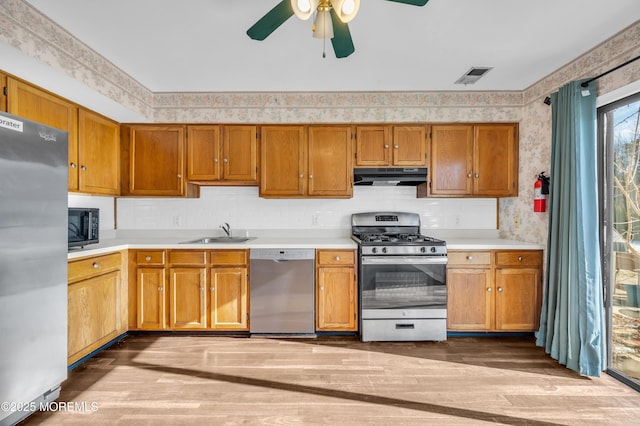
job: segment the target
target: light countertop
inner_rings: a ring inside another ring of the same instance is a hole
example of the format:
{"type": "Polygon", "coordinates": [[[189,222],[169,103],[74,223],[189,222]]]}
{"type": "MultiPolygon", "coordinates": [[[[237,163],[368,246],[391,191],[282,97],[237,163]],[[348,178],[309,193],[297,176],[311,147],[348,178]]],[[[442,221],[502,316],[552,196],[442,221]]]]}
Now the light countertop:
{"type": "MultiPolygon", "coordinates": [[[[357,244],[348,236],[335,235],[324,236],[311,234],[306,236],[302,233],[291,236],[275,236],[271,235],[254,237],[245,242],[204,244],[183,243],[203,236],[192,237],[191,235],[175,235],[167,234],[150,236],[149,233],[138,233],[138,235],[128,235],[101,239],[100,243],[89,245],[83,249],[78,248],[69,250],[67,259],[72,259],[109,253],[115,251],[129,249],[235,249],[276,248],[291,249],[300,248],[323,249],[357,249],[357,244]]],[[[455,238],[446,239],[448,250],[495,250],[504,249],[537,250],[543,249],[543,245],[496,238],[455,238]]]]}

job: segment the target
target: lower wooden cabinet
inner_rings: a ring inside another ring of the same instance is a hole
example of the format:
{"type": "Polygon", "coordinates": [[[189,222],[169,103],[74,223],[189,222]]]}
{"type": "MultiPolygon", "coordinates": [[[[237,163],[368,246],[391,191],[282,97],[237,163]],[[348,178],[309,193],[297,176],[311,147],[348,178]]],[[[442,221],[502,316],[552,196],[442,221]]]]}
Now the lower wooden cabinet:
{"type": "Polygon", "coordinates": [[[211,251],[210,284],[210,328],[217,330],[249,330],[249,308],[248,287],[249,283],[248,260],[248,250],[243,250],[211,251]]]}
{"type": "Polygon", "coordinates": [[[449,261],[447,271],[448,305],[447,319],[448,329],[452,331],[534,331],[538,329],[540,312],[542,283],[541,278],[542,250],[451,251],[449,253],[449,261]]]}
{"type": "Polygon", "coordinates": [[[153,250],[149,251],[137,251],[136,256],[136,325],[138,329],[153,330],[248,330],[248,250],[153,250]]]}
{"type": "Polygon", "coordinates": [[[316,330],[321,331],[357,331],[357,312],[358,311],[355,254],[354,250],[316,250],[316,330]]]}
{"type": "Polygon", "coordinates": [[[116,253],[70,261],[68,265],[68,365],[72,364],[116,337],[127,330],[126,315],[126,293],[122,288],[121,270],[123,265],[121,252],[116,253]]]}

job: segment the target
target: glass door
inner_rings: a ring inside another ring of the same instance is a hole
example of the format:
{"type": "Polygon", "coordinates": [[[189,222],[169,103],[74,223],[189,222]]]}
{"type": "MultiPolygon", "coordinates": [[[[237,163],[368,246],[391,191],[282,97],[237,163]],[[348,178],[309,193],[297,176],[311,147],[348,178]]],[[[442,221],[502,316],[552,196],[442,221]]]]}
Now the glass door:
{"type": "Polygon", "coordinates": [[[608,362],[609,372],[634,387],[640,390],[640,301],[639,297],[640,279],[640,93],[599,108],[598,113],[599,142],[601,146],[601,176],[602,202],[603,266],[606,294],[605,303],[607,308],[609,357],[608,362]]]}

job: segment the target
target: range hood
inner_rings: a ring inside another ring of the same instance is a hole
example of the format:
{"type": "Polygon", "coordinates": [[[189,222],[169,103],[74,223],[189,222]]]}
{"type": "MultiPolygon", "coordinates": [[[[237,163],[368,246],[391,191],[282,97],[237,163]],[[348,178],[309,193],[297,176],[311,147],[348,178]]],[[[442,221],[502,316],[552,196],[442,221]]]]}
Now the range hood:
{"type": "Polygon", "coordinates": [[[354,185],[398,186],[416,186],[427,182],[427,168],[354,168],[354,185]]]}

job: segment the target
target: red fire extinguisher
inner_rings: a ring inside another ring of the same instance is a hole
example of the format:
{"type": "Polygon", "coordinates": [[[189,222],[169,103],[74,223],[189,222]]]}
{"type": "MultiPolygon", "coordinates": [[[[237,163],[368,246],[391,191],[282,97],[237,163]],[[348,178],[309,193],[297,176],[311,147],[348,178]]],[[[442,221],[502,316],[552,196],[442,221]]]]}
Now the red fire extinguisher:
{"type": "Polygon", "coordinates": [[[544,171],[537,176],[537,180],[534,184],[534,212],[546,212],[546,202],[547,194],[549,194],[549,180],[550,178],[544,175],[544,171]]]}

